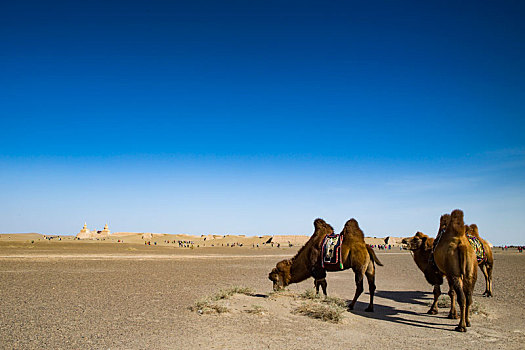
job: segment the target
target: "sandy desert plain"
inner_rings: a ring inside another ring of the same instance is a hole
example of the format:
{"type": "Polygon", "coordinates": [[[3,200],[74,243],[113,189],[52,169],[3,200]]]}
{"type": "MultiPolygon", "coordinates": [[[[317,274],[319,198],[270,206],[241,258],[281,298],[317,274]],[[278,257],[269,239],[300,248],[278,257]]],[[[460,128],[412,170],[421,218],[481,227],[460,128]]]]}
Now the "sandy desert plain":
{"type": "MultiPolygon", "coordinates": [[[[0,349],[7,349],[230,349],[391,349],[525,349],[525,256],[512,249],[504,252],[495,247],[494,298],[481,297],[485,287],[483,276],[479,271],[475,292],[472,325],[465,334],[453,331],[459,321],[446,318],[448,311],[445,307],[435,316],[426,314],[432,299],[432,289],[414,263],[409,252],[396,248],[389,251],[375,251],[385,267],[377,267],[375,313],[364,313],[369,298],[367,285],[354,311],[344,311],[340,323],[318,320],[295,312],[300,306],[323,301],[300,298],[303,293],[313,287],[313,279],[289,287],[285,293],[274,294],[267,274],[279,260],[293,256],[299,248],[283,246],[279,248],[268,246],[218,247],[180,248],[174,245],[145,246],[143,242],[125,243],[86,241],[73,241],[72,237],[52,241],[42,240],[40,235],[0,235],[0,349]],[[214,302],[222,313],[208,312],[197,303],[234,287],[251,288],[250,294],[236,294],[214,302]]],[[[355,292],[354,276],[351,270],[328,274],[328,295],[348,302],[355,292]]]]}

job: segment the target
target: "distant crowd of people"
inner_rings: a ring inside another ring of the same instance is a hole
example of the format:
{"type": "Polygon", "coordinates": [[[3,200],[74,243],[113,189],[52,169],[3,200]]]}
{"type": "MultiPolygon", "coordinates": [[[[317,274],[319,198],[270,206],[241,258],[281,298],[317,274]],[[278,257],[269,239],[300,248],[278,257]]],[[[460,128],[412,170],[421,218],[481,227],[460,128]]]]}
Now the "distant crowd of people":
{"type": "Polygon", "coordinates": [[[62,238],[58,236],[48,236],[44,235],[43,238],[50,241],[54,239],[56,239],[60,241],[62,240],[62,238]]]}
{"type": "MultiPolygon", "coordinates": [[[[390,250],[392,249],[392,245],[388,244],[371,244],[373,245],[369,245],[373,248],[375,248],[379,250],[390,250]]],[[[401,250],[401,247],[400,248],[401,250]]]]}
{"type": "MultiPolygon", "coordinates": [[[[163,243],[166,244],[177,244],[181,248],[189,248],[200,247],[200,245],[196,245],[194,241],[184,240],[164,240],[163,243]]],[[[214,247],[243,247],[246,245],[240,242],[224,243],[216,243],[212,243],[207,246],[214,247]]],[[[263,242],[262,245],[265,246],[271,245],[271,247],[275,247],[280,248],[282,243],[272,243],[274,242],[269,243],[263,242]]],[[[157,245],[157,241],[151,241],[147,240],[143,243],[149,246],[153,245],[157,245]]],[[[252,248],[259,248],[261,244],[257,243],[252,243],[252,248]]],[[[288,242],[288,247],[293,247],[294,245],[292,243],[288,242]]],[[[203,243],[202,246],[205,247],[207,243],[203,243]]],[[[119,240],[119,243],[124,241],[123,240],[119,240]]]]}

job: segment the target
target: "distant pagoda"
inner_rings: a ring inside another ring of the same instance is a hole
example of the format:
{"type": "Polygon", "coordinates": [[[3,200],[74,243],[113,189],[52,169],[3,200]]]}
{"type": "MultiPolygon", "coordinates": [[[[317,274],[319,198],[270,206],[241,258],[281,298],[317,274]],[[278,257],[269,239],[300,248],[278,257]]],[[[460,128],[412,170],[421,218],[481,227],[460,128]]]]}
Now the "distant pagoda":
{"type": "Polygon", "coordinates": [[[104,230],[99,231],[95,230],[91,230],[87,228],[87,223],[85,223],[83,227],[80,231],[76,236],[77,239],[94,239],[105,238],[111,235],[111,230],[110,232],[107,222],[105,225],[103,229],[104,230]]]}

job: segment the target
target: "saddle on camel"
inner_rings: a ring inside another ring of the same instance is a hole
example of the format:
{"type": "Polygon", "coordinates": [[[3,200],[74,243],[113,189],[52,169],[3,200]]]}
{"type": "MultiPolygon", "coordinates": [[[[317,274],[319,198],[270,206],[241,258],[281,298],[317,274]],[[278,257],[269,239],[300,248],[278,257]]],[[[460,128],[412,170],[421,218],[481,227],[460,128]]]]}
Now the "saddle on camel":
{"type": "Polygon", "coordinates": [[[354,297],[348,307],[352,310],[363,289],[363,280],[366,275],[368,281],[370,294],[370,303],[365,311],[373,311],[373,301],[375,289],[375,264],[383,266],[370,246],[365,243],[363,233],[355,219],[348,220],[339,236],[334,235],[333,228],[322,219],[316,219],[314,222],[315,232],[308,241],[293,258],[280,261],[269,274],[269,278],[273,283],[273,289],[277,291],[293,283],[299,283],[310,277],[314,277],[314,285],[318,294],[321,286],[323,290],[323,294],[327,296],[326,289],[327,285],[326,278],[326,271],[339,271],[351,269],[355,272],[356,289],[354,297]]]}

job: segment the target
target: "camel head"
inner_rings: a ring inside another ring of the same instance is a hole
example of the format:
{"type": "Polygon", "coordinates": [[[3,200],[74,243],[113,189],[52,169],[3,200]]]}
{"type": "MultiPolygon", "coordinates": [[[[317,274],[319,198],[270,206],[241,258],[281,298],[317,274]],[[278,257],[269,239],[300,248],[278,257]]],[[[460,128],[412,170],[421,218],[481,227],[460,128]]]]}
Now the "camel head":
{"type": "Polygon", "coordinates": [[[421,232],[417,232],[413,237],[409,237],[403,238],[402,242],[404,245],[403,249],[415,251],[421,248],[419,247],[425,246],[428,236],[424,234],[421,232]]]}
{"type": "Polygon", "coordinates": [[[278,291],[284,289],[289,284],[290,278],[290,274],[291,260],[287,259],[277,263],[275,268],[272,269],[268,276],[269,280],[273,282],[273,290],[278,291]]]}

